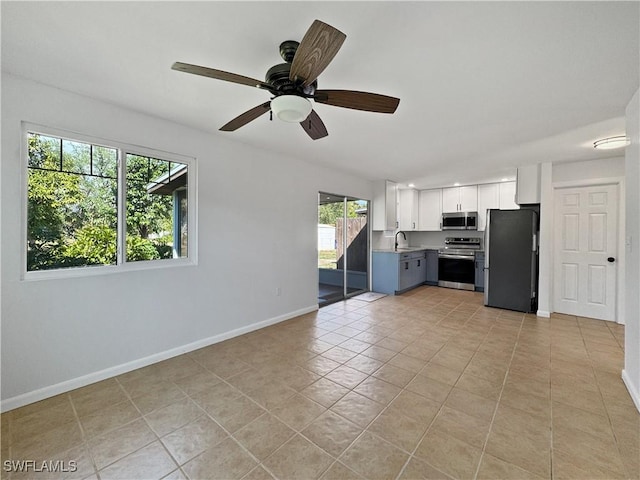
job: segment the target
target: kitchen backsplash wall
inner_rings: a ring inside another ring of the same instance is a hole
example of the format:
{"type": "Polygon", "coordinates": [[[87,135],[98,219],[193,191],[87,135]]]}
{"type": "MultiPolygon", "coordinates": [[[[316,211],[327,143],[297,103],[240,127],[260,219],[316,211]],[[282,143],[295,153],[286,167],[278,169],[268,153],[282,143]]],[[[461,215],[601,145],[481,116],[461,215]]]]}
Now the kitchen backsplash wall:
{"type": "Polygon", "coordinates": [[[472,231],[460,231],[451,230],[447,231],[422,232],[422,231],[407,232],[407,236],[410,246],[444,246],[445,238],[450,237],[483,238],[484,232],[472,231]]]}
{"type": "MultiPolygon", "coordinates": [[[[472,231],[436,231],[432,232],[416,231],[406,231],[407,241],[405,241],[402,235],[398,235],[398,240],[399,246],[404,247],[408,246],[417,247],[425,246],[432,247],[444,247],[445,237],[460,237],[479,238],[483,239],[484,232],[472,231]]],[[[373,250],[384,249],[390,249],[394,248],[395,239],[393,235],[385,236],[385,232],[377,231],[373,231],[371,239],[371,245],[373,250]]]]}
{"type": "MultiPolygon", "coordinates": [[[[387,236],[384,234],[389,232],[377,231],[373,231],[371,237],[371,247],[373,250],[390,249],[394,248],[395,239],[393,235],[387,236]]],[[[400,234],[399,237],[399,244],[406,246],[410,245],[408,240],[411,238],[408,234],[406,243],[400,234]]]]}

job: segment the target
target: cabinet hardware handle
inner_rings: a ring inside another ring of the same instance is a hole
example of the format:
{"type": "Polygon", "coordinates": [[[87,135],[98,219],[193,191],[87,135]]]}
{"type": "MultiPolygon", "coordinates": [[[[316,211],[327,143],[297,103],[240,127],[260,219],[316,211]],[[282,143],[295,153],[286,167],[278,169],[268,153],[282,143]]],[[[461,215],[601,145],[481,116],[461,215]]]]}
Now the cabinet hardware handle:
{"type": "Polygon", "coordinates": [[[408,264],[409,266],[408,262],[405,262],[405,270],[408,270],[408,264]]]}

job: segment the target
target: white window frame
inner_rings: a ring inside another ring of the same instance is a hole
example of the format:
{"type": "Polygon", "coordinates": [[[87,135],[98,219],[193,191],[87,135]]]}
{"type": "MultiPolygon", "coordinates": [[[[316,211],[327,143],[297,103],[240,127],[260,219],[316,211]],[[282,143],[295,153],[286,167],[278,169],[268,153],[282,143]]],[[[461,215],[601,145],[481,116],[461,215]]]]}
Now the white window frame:
{"type": "Polygon", "coordinates": [[[197,265],[198,252],[197,241],[197,165],[196,158],[156,149],[129,144],[27,122],[22,122],[21,163],[21,198],[22,209],[21,242],[21,279],[25,281],[80,277],[153,269],[171,268],[197,265]],[[118,158],[117,239],[116,265],[94,265],[45,270],[27,271],[28,190],[28,166],[29,162],[28,139],[29,133],[33,133],[117,149],[118,158]],[[126,260],[126,219],[126,166],[125,159],[127,154],[143,156],[187,165],[187,192],[188,214],[187,224],[188,252],[186,257],[167,259],[132,261],[126,260]]]}

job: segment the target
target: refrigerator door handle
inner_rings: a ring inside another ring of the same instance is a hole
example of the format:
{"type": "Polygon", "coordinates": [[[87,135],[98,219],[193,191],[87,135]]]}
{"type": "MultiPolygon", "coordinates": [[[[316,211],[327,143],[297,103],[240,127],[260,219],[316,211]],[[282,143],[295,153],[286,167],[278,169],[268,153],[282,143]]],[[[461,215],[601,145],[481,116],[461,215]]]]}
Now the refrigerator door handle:
{"type": "Polygon", "coordinates": [[[489,301],[489,282],[490,274],[489,270],[490,264],[489,265],[490,257],[490,242],[489,244],[490,237],[491,211],[489,208],[487,211],[485,228],[484,237],[485,259],[485,263],[483,272],[484,278],[484,291],[483,300],[484,305],[488,305],[489,301]]]}

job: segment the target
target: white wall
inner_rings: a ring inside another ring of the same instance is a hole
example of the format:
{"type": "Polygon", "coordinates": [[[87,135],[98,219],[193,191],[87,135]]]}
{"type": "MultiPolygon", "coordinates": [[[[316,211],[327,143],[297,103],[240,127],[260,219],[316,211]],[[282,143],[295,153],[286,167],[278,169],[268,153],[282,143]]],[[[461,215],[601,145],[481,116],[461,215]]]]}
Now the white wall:
{"type": "Polygon", "coordinates": [[[91,99],[7,75],[2,75],[2,189],[1,246],[2,266],[1,383],[3,411],[167,357],[258,326],[317,308],[317,191],[329,191],[370,200],[371,184],[367,181],[238,144],[223,134],[202,132],[91,99]],[[149,270],[55,280],[21,281],[20,253],[21,249],[22,209],[20,150],[21,120],[93,136],[195,157],[198,165],[198,227],[199,263],[195,266],[149,270]],[[276,297],[276,287],[281,287],[281,295],[276,297]]]}
{"type": "Polygon", "coordinates": [[[554,213],[553,208],[552,165],[549,161],[541,164],[540,186],[540,222],[539,255],[538,310],[537,316],[549,317],[553,309],[552,301],[553,289],[552,279],[553,277],[553,217],[554,213]]]}
{"type": "Polygon", "coordinates": [[[571,182],[575,182],[581,180],[585,180],[609,178],[617,178],[624,177],[625,173],[625,157],[622,155],[618,157],[603,159],[599,159],[588,161],[554,163],[552,169],[552,183],[571,182]]]}
{"type": "Polygon", "coordinates": [[[625,302],[626,317],[625,336],[625,365],[622,376],[639,411],[640,408],[640,242],[640,91],[637,91],[626,109],[626,135],[631,138],[631,143],[627,148],[625,154],[626,180],[626,212],[625,216],[626,228],[626,279],[625,283],[627,287],[625,302]]]}

